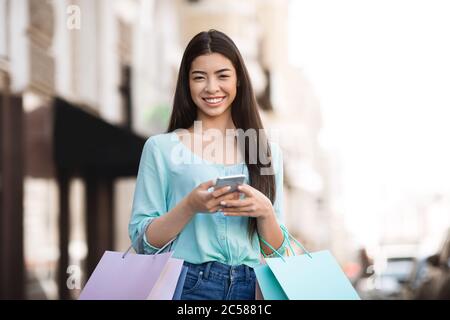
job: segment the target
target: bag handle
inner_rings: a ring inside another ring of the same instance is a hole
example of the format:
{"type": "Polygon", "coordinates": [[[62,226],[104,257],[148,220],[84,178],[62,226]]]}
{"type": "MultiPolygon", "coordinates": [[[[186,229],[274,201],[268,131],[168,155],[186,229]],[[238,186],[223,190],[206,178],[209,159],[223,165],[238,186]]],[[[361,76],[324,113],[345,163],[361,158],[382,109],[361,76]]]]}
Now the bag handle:
{"type": "MultiPolygon", "coordinates": [[[[290,239],[294,240],[295,244],[297,244],[302,250],[302,251],[312,259],[312,256],[308,250],[296,239],[288,232],[287,228],[282,225],[280,225],[280,227],[283,233],[284,237],[288,239],[288,244],[290,249],[291,249],[293,256],[296,256],[295,252],[292,247],[290,241],[290,239]]],[[[262,238],[259,239],[275,253],[285,262],[285,260],[283,256],[267,242],[262,238]]],[[[267,257],[263,250],[261,250],[262,253],[265,258],[267,257]]]]}
{"type": "MultiPolygon", "coordinates": [[[[144,235],[149,226],[153,220],[151,218],[146,224],[141,232],[135,240],[128,248],[124,253],[122,256],[122,259],[126,258],[125,257],[133,247],[134,244],[137,243],[142,243],[144,235]]],[[[177,237],[178,236],[176,236],[168,242],[154,254],[156,255],[163,251],[167,246],[172,244],[173,242],[177,237]]]]}

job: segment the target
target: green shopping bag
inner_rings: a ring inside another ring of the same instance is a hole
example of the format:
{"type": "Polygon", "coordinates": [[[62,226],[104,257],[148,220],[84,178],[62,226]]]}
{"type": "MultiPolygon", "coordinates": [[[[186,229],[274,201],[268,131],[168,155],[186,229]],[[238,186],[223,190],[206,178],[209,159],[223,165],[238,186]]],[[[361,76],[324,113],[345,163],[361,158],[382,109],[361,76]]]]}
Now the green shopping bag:
{"type": "Polygon", "coordinates": [[[301,255],[295,255],[289,240],[289,245],[294,255],[289,257],[284,257],[266,242],[262,239],[263,243],[273,250],[279,257],[273,258],[265,258],[265,264],[259,266],[254,269],[260,290],[264,299],[269,300],[360,300],[359,296],[333,256],[328,250],[310,253],[294,238],[283,227],[284,235],[293,240],[305,253],[301,255]]]}

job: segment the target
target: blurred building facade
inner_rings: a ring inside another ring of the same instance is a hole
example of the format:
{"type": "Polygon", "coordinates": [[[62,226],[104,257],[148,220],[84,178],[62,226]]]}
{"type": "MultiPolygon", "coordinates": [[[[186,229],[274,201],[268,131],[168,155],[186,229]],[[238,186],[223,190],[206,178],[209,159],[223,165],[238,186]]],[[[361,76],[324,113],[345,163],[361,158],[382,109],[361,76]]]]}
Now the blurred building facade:
{"type": "Polygon", "coordinates": [[[2,297],[37,298],[75,298],[86,274],[90,273],[104,250],[115,247],[115,228],[119,222],[114,214],[123,205],[116,193],[132,196],[127,188],[127,178],[135,176],[144,138],[133,133],[132,92],[132,26],[129,14],[138,4],[134,1],[53,1],[25,0],[17,1],[1,0],[0,4],[2,99],[8,103],[2,103],[2,156],[7,160],[2,162],[2,172],[14,172],[8,176],[2,175],[2,185],[9,185],[2,192],[2,231],[12,227],[15,232],[1,232],[6,244],[2,251],[2,272],[6,279],[13,274],[22,274],[21,279],[12,276],[10,281],[2,281],[2,297]],[[76,278],[72,287],[67,280],[72,276],[76,278]],[[22,127],[14,125],[19,121],[23,122],[22,127]]]}
{"type": "MultiPolygon", "coordinates": [[[[218,29],[228,34],[241,50],[250,73],[266,127],[283,149],[285,185],[285,221],[292,234],[310,249],[331,248],[341,261],[345,260],[346,233],[330,206],[335,178],[328,156],[320,147],[319,137],[322,126],[320,105],[311,86],[301,71],[288,65],[287,18],[288,0],[239,1],[201,0],[65,0],[51,1],[29,0],[0,0],[0,72],[2,97],[8,96],[11,103],[22,106],[23,114],[1,113],[12,119],[23,119],[27,131],[17,126],[12,137],[4,134],[9,127],[2,125],[2,142],[2,154],[14,155],[13,141],[23,133],[23,166],[18,166],[20,158],[10,156],[2,161],[2,173],[16,164],[15,176],[8,178],[2,175],[2,183],[15,181],[16,192],[23,182],[23,198],[16,198],[16,203],[23,203],[23,221],[3,219],[2,230],[11,224],[22,231],[14,236],[25,239],[15,249],[23,252],[23,259],[19,254],[14,263],[2,267],[9,270],[24,260],[24,292],[18,294],[28,298],[76,298],[79,290],[67,290],[68,266],[80,266],[82,284],[103,249],[125,250],[129,244],[127,229],[135,181],[132,173],[136,159],[127,159],[130,169],[121,174],[113,174],[116,167],[100,175],[92,165],[89,170],[60,171],[51,148],[56,138],[52,120],[58,116],[48,111],[57,108],[62,110],[69,106],[81,112],[83,119],[98,119],[98,126],[120,139],[124,136],[138,143],[147,137],[165,130],[170,110],[178,68],[185,45],[198,32],[210,29],[218,29]]],[[[60,136],[70,137],[64,129],[71,130],[75,137],[81,138],[85,127],[69,127],[68,115],[60,121],[68,121],[60,136]]],[[[18,206],[7,210],[12,214],[22,209],[18,206]]],[[[4,249],[1,258],[13,256],[4,249]]],[[[91,135],[102,136],[102,132],[93,131],[91,135]]],[[[64,157],[62,163],[73,163],[64,157]]],[[[8,197],[3,188],[2,199],[8,197]]]]}

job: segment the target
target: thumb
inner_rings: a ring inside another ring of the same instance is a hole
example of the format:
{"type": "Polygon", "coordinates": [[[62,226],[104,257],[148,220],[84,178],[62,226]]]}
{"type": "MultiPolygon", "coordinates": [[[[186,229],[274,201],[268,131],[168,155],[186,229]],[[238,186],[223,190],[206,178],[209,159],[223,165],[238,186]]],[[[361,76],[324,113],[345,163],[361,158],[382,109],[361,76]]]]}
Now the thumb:
{"type": "Polygon", "coordinates": [[[202,189],[206,190],[215,185],[215,179],[214,179],[201,183],[199,187],[202,189]]]}

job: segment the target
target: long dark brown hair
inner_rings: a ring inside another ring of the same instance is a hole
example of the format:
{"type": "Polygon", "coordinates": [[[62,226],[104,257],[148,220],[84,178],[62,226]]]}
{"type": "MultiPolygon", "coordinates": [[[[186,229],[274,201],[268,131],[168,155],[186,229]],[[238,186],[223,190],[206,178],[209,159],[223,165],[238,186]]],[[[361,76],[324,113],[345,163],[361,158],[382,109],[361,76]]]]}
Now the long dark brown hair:
{"type": "MultiPolygon", "coordinates": [[[[215,53],[221,54],[230,60],[236,70],[238,83],[236,96],[231,107],[232,119],[236,128],[241,129],[245,132],[249,129],[254,129],[256,135],[251,135],[249,140],[239,138],[241,148],[249,173],[249,184],[267,196],[273,204],[275,200],[275,178],[273,174],[265,175],[260,174],[262,168],[272,167],[270,157],[271,153],[269,144],[265,135],[256,100],[248,72],[238,48],[228,36],[218,30],[210,30],[206,32],[202,32],[193,37],[187,46],[181,61],[175,93],[172,112],[168,128],[168,133],[180,128],[187,129],[193,125],[197,117],[197,107],[191,97],[189,85],[189,73],[193,60],[200,55],[215,53]],[[254,156],[250,162],[249,144],[256,148],[258,156],[254,162],[254,156]]],[[[248,229],[250,240],[256,230],[256,218],[250,218],[248,229]]]]}

